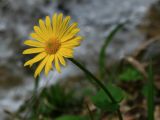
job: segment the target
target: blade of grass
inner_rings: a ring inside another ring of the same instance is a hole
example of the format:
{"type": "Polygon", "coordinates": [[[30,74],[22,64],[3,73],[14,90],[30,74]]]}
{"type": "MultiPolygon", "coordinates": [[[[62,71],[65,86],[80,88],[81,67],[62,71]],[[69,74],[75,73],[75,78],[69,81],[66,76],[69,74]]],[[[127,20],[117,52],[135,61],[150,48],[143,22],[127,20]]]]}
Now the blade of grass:
{"type": "Polygon", "coordinates": [[[106,50],[110,43],[113,39],[113,38],[119,30],[121,30],[126,22],[126,21],[122,23],[120,23],[116,26],[115,27],[110,33],[107,37],[100,51],[99,60],[99,67],[100,75],[101,79],[103,79],[105,75],[105,61],[106,55],[105,57],[106,50]]]}
{"type": "Polygon", "coordinates": [[[152,65],[152,61],[151,61],[149,66],[148,81],[148,86],[147,84],[148,88],[147,103],[147,104],[148,112],[147,110],[148,114],[148,120],[154,120],[154,78],[152,65]]]}

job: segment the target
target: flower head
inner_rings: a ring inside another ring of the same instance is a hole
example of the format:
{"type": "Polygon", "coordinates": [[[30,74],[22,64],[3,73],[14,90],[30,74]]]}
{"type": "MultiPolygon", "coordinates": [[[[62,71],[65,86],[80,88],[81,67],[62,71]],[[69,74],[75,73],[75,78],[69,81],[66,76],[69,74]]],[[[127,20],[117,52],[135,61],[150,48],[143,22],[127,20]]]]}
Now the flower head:
{"type": "Polygon", "coordinates": [[[64,58],[72,58],[73,56],[73,52],[74,52],[73,48],[80,45],[80,44],[82,37],[77,35],[77,34],[80,30],[81,29],[77,28],[77,23],[75,23],[69,24],[70,20],[70,16],[68,16],[64,18],[62,13],[58,14],[54,14],[52,18],[52,20],[48,15],[45,20],[44,22],[41,18],[39,21],[39,26],[34,26],[34,32],[30,35],[32,39],[31,40],[27,40],[23,43],[26,45],[30,46],[32,48],[29,48],[23,51],[23,54],[36,54],[36,56],[30,60],[25,63],[24,66],[31,66],[35,63],[39,62],[39,64],[35,71],[34,77],[37,77],[44,68],[44,70],[46,75],[48,75],[49,71],[55,66],[56,70],[59,72],[61,72],[60,64],[64,65],[65,67],[66,63],[64,58]]]}

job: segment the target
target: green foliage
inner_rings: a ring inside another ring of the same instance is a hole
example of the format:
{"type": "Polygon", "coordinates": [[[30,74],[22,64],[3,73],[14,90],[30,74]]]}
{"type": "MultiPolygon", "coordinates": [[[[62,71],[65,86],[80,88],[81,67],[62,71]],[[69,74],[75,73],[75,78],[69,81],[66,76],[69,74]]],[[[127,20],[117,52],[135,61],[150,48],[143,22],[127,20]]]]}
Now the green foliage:
{"type": "Polygon", "coordinates": [[[83,96],[88,96],[94,93],[94,90],[93,90],[89,88],[83,88],[82,90],[83,96]]]}
{"type": "Polygon", "coordinates": [[[119,23],[109,34],[106,39],[100,51],[99,60],[99,69],[101,78],[104,78],[105,72],[105,66],[106,66],[105,62],[106,56],[105,57],[106,50],[110,43],[113,39],[113,38],[116,34],[118,31],[122,29],[125,23],[119,23]]]}
{"type": "Polygon", "coordinates": [[[74,97],[74,93],[75,92],[71,91],[66,92],[63,88],[58,85],[56,85],[46,88],[43,89],[38,96],[34,96],[30,103],[26,103],[25,109],[28,109],[29,111],[29,112],[28,116],[25,116],[29,119],[34,120],[38,120],[39,118],[39,117],[44,119],[45,120],[50,119],[48,118],[53,118],[63,115],[61,114],[74,113],[76,111],[77,113],[77,108],[81,109],[82,103],[81,98],[77,99],[74,97]],[[27,108],[28,107],[30,108],[27,108]],[[71,108],[73,109],[70,109],[71,108]]]}
{"type": "Polygon", "coordinates": [[[149,66],[148,79],[148,83],[147,87],[148,87],[147,102],[148,114],[148,120],[154,120],[154,78],[152,66],[152,64],[151,62],[149,66]]]}
{"type": "Polygon", "coordinates": [[[131,67],[128,67],[124,69],[122,73],[118,76],[119,80],[126,81],[131,81],[143,79],[143,77],[139,72],[139,70],[138,72],[135,68],[131,67]]]}
{"type": "Polygon", "coordinates": [[[125,95],[124,91],[120,88],[112,84],[108,84],[107,87],[111,94],[113,96],[117,103],[113,103],[107,95],[106,97],[106,93],[101,89],[96,95],[91,97],[92,100],[94,104],[98,107],[103,110],[110,111],[112,112],[117,110],[119,107],[118,103],[121,102],[125,95]]]}
{"type": "Polygon", "coordinates": [[[60,117],[59,117],[54,120],[89,120],[85,117],[73,115],[65,115],[60,117]]]}
{"type": "Polygon", "coordinates": [[[55,108],[59,107],[63,107],[71,104],[72,102],[73,96],[73,92],[69,91],[71,92],[66,93],[64,89],[61,87],[57,85],[55,86],[51,86],[48,90],[47,88],[43,90],[40,96],[42,98],[44,98],[48,100],[48,102],[52,104],[52,106],[53,104],[55,108]]]}

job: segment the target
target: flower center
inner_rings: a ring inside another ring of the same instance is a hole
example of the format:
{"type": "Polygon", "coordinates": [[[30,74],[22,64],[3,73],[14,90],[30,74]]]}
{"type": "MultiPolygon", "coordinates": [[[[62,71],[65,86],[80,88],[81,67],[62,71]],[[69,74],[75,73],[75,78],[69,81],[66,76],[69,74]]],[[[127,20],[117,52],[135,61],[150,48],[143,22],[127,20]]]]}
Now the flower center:
{"type": "Polygon", "coordinates": [[[46,43],[46,45],[45,50],[46,50],[48,54],[55,54],[59,49],[61,45],[58,39],[57,39],[53,37],[54,38],[50,38],[46,43]]]}

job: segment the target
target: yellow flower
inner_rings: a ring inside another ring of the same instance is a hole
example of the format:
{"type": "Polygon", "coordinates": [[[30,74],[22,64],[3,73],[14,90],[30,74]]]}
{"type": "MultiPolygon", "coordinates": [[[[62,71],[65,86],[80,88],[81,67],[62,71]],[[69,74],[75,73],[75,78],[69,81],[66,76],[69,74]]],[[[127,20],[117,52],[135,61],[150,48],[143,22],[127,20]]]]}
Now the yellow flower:
{"type": "Polygon", "coordinates": [[[39,21],[39,26],[34,26],[34,33],[31,33],[32,40],[27,40],[23,43],[26,45],[30,46],[32,48],[29,48],[23,51],[23,54],[37,54],[35,57],[25,63],[24,66],[31,66],[35,63],[40,62],[38,66],[35,71],[34,77],[37,77],[44,68],[45,74],[46,75],[48,75],[49,72],[53,67],[52,63],[53,64],[58,72],[61,72],[60,63],[65,66],[66,64],[64,57],[65,58],[72,58],[73,56],[73,48],[80,45],[80,44],[82,37],[77,35],[77,34],[80,30],[81,29],[77,28],[77,23],[75,23],[69,24],[70,20],[70,16],[63,18],[63,14],[62,13],[58,14],[54,14],[51,20],[49,16],[47,16],[44,22],[41,18],[39,21]]]}

